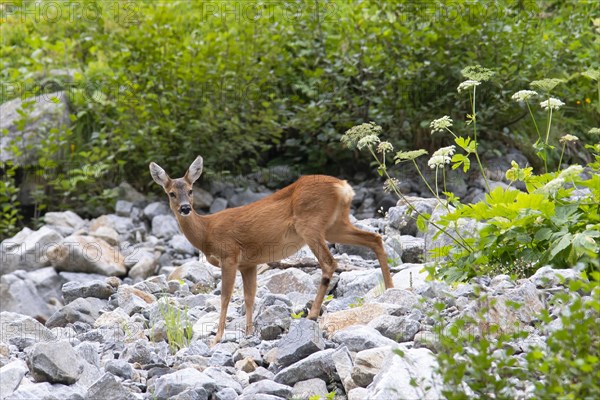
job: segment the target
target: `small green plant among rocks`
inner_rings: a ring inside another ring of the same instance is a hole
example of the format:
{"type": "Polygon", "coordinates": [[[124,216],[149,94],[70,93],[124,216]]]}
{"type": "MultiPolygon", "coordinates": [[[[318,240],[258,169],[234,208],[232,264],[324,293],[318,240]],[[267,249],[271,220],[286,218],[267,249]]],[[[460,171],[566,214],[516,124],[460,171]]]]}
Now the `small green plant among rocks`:
{"type": "Polygon", "coordinates": [[[180,349],[189,345],[193,335],[192,325],[189,320],[187,307],[183,310],[172,304],[168,302],[159,302],[159,307],[165,323],[167,339],[172,353],[176,353],[180,349]]]}

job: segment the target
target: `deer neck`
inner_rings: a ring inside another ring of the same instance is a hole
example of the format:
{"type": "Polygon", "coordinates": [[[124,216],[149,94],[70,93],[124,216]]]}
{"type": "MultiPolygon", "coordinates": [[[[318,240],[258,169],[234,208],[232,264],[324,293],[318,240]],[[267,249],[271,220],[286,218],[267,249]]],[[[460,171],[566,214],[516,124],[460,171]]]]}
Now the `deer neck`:
{"type": "Polygon", "coordinates": [[[206,243],[205,237],[206,227],[206,223],[205,218],[193,211],[190,216],[185,217],[176,213],[176,218],[183,234],[194,247],[204,252],[206,243]]]}

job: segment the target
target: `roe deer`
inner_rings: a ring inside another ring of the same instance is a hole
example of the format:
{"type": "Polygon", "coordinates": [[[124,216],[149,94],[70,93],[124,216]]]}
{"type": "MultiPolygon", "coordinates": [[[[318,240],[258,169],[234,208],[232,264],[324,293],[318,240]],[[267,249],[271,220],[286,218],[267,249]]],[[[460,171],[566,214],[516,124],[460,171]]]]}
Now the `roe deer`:
{"type": "Polygon", "coordinates": [[[199,215],[193,209],[193,197],[192,186],[202,173],[204,159],[198,156],[181,179],[171,179],[161,167],[152,161],[149,166],[152,177],[168,194],[171,209],[175,215],[181,230],[191,244],[202,252],[210,263],[222,269],[221,309],[216,336],[212,344],[219,343],[224,332],[227,310],[234,287],[236,271],[240,270],[242,276],[246,311],[246,335],[252,334],[253,328],[252,314],[256,291],[257,264],[277,261],[291,255],[285,253],[291,248],[298,249],[306,243],[318,259],[322,272],[322,280],[307,318],[316,320],[333,274],[337,266],[327,246],[327,242],[366,246],[375,252],[381,268],[386,289],[394,286],[392,281],[381,237],[377,234],[361,230],[352,225],[349,219],[350,204],[355,192],[346,181],[323,175],[303,176],[294,183],[256,202],[243,206],[224,210],[211,215],[199,215]]]}

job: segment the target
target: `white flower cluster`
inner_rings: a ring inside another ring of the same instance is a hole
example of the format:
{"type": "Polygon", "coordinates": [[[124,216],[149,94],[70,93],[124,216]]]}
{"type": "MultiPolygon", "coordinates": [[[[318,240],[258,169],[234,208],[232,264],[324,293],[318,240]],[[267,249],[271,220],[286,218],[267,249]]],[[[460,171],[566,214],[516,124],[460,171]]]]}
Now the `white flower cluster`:
{"type": "Polygon", "coordinates": [[[511,99],[515,101],[522,102],[526,101],[529,99],[538,95],[538,93],[534,91],[530,90],[521,90],[512,95],[511,99]]]}
{"type": "Polygon", "coordinates": [[[448,164],[451,162],[451,158],[455,151],[455,145],[450,145],[452,146],[443,147],[434,152],[432,156],[428,162],[428,166],[432,169],[442,167],[446,164],[448,164]]]}
{"type": "Polygon", "coordinates": [[[448,116],[442,116],[444,117],[435,120],[430,123],[430,127],[432,130],[431,132],[432,134],[438,131],[443,131],[448,128],[451,127],[453,123],[452,119],[448,116]]]}
{"type": "Polygon", "coordinates": [[[565,182],[564,178],[560,176],[554,179],[553,179],[548,182],[542,187],[536,190],[536,192],[544,194],[549,196],[553,196],[557,193],[559,189],[561,189],[565,182]]]}
{"type": "Polygon", "coordinates": [[[400,182],[398,179],[394,178],[389,178],[384,184],[384,191],[387,192],[394,192],[399,189],[400,182]]]}
{"type": "Polygon", "coordinates": [[[386,141],[379,143],[377,150],[378,152],[384,154],[382,153],[392,152],[393,150],[393,146],[390,142],[386,141]]]}
{"type": "Polygon", "coordinates": [[[546,110],[550,109],[553,110],[557,110],[562,106],[565,104],[560,100],[552,97],[548,99],[548,100],[540,102],[540,106],[546,110]]]}
{"type": "Polygon", "coordinates": [[[467,90],[473,87],[475,87],[481,84],[481,82],[480,81],[472,80],[467,80],[459,84],[459,85],[457,89],[459,93],[465,90],[467,90]]]}
{"type": "Polygon", "coordinates": [[[375,144],[380,142],[380,140],[378,136],[374,134],[370,134],[358,140],[357,145],[357,149],[361,150],[366,147],[369,147],[375,144]]]}
{"type": "Polygon", "coordinates": [[[571,180],[576,177],[580,175],[583,170],[583,167],[579,165],[572,165],[560,172],[559,177],[560,178],[564,180],[571,180]]]}
{"type": "Polygon", "coordinates": [[[564,134],[559,140],[560,143],[573,142],[578,141],[579,139],[578,137],[570,134],[564,134]]]}

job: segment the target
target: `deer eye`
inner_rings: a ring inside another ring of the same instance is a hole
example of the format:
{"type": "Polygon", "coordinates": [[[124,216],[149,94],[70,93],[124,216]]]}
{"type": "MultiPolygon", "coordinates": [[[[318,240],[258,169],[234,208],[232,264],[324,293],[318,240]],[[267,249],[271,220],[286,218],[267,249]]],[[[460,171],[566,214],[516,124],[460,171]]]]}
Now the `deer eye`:
{"type": "Polygon", "coordinates": [[[169,196],[172,198],[176,198],[176,196],[174,192],[169,192],[169,196]]]}
{"type": "Polygon", "coordinates": [[[193,191],[191,189],[188,193],[189,196],[192,196],[193,195],[193,191]]]}

